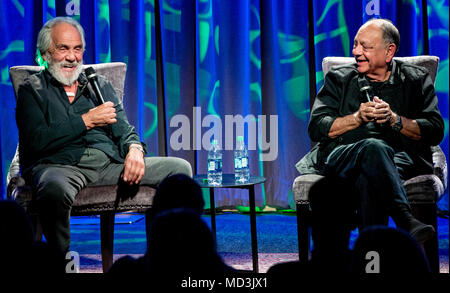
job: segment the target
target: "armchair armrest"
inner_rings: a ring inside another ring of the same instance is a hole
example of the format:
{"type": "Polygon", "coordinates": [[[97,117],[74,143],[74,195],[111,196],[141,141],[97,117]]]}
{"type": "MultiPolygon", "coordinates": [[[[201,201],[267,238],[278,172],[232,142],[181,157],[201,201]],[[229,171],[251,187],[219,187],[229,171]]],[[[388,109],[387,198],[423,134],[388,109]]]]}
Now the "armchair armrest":
{"type": "Polygon", "coordinates": [[[17,145],[14,157],[11,162],[7,176],[7,184],[8,186],[10,181],[13,177],[20,176],[20,172],[19,153],[19,144],[17,144],[17,145]]]}
{"type": "Polygon", "coordinates": [[[7,186],[7,198],[9,199],[16,200],[17,192],[17,188],[26,186],[25,185],[25,182],[24,178],[19,175],[20,176],[11,177],[7,186]]]}
{"type": "Polygon", "coordinates": [[[432,146],[432,153],[433,167],[434,171],[433,172],[441,181],[443,185],[444,189],[444,192],[447,188],[447,180],[448,174],[447,163],[445,155],[440,147],[441,146],[432,146]]]}
{"type": "Polygon", "coordinates": [[[21,176],[20,172],[19,153],[19,144],[17,144],[15,155],[11,162],[7,176],[7,198],[15,200],[15,195],[14,190],[15,192],[16,187],[21,187],[25,186],[25,181],[21,176]]]}

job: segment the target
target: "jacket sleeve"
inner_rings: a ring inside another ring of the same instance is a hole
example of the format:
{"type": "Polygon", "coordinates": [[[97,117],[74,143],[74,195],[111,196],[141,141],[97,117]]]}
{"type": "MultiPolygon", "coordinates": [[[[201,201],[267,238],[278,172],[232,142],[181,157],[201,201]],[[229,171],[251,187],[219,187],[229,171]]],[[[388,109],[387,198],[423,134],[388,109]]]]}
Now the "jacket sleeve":
{"type": "Polygon", "coordinates": [[[315,99],[311,112],[310,121],[308,127],[308,133],[311,139],[316,142],[321,142],[330,139],[328,135],[330,129],[333,123],[338,116],[340,93],[338,85],[338,76],[332,69],[325,77],[324,84],[318,93],[315,99]]]}
{"type": "Polygon", "coordinates": [[[27,151],[38,157],[44,154],[56,151],[68,143],[78,138],[86,131],[86,127],[80,115],[78,116],[74,115],[70,116],[66,119],[53,122],[48,122],[46,118],[45,111],[46,105],[45,98],[40,96],[27,82],[19,87],[18,95],[18,99],[16,107],[16,121],[19,132],[20,143],[27,151]]]}
{"type": "Polygon", "coordinates": [[[422,89],[421,94],[423,98],[422,100],[423,102],[421,114],[415,118],[419,126],[421,134],[421,141],[426,144],[431,145],[438,145],[442,140],[444,136],[444,122],[442,117],[438,108],[438,99],[435,90],[434,85],[428,72],[426,72],[421,79],[421,87],[422,89]]]}
{"type": "Polygon", "coordinates": [[[111,125],[112,134],[112,138],[118,147],[121,157],[125,158],[128,152],[130,144],[141,144],[146,152],[146,148],[145,144],[141,142],[139,136],[135,130],[135,128],[129,122],[121,100],[118,97],[110,82],[103,80],[104,84],[102,88],[105,93],[105,99],[110,101],[114,103],[116,110],[116,116],[117,122],[111,125]]]}

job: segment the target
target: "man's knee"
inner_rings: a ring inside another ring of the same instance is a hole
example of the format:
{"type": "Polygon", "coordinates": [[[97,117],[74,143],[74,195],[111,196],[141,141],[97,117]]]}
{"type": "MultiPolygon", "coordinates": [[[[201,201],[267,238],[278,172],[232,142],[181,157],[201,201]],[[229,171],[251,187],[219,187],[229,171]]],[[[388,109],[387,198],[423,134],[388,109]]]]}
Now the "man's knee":
{"type": "Polygon", "coordinates": [[[362,141],[361,149],[363,153],[367,154],[369,156],[388,155],[391,157],[395,156],[394,155],[394,150],[383,140],[375,138],[367,138],[362,141]]]}
{"type": "Polygon", "coordinates": [[[54,181],[49,181],[41,182],[37,187],[36,193],[37,197],[37,201],[41,203],[55,205],[66,209],[70,209],[72,205],[74,197],[68,187],[68,182],[61,182],[56,180],[54,181]]]}
{"type": "Polygon", "coordinates": [[[186,160],[181,158],[172,157],[168,157],[170,158],[170,163],[171,173],[174,174],[184,174],[190,177],[194,176],[193,175],[191,164],[186,160]]]}
{"type": "Polygon", "coordinates": [[[192,177],[192,168],[189,162],[183,159],[175,157],[146,157],[146,170],[144,178],[143,177],[144,184],[157,184],[161,181],[168,176],[176,174],[184,174],[188,176],[192,177]]]}

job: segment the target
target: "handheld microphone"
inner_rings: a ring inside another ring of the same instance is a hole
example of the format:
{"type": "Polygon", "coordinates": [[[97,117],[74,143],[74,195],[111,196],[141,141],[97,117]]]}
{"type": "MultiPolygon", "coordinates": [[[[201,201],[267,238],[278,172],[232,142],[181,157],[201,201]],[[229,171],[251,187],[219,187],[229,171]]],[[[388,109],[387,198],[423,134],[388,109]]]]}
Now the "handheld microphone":
{"type": "Polygon", "coordinates": [[[105,101],[99,88],[97,80],[97,75],[95,71],[92,67],[89,67],[85,69],[85,73],[87,78],[93,89],[97,97],[99,104],[101,104],[105,103],[105,101]]]}
{"type": "Polygon", "coordinates": [[[372,93],[371,95],[372,91],[372,87],[370,85],[366,85],[368,86],[365,86],[361,88],[360,87],[360,92],[364,94],[363,95],[367,98],[368,102],[371,102],[373,98],[372,93]]]}
{"type": "Polygon", "coordinates": [[[367,100],[369,102],[373,101],[373,93],[372,88],[368,81],[364,78],[360,77],[358,78],[358,82],[360,89],[360,91],[362,94],[367,100]]]}
{"type": "MultiPolygon", "coordinates": [[[[358,84],[360,88],[360,92],[364,98],[366,98],[368,102],[372,102],[374,97],[373,90],[372,86],[370,84],[364,76],[359,76],[358,79],[358,84]]],[[[373,121],[369,122],[366,122],[364,126],[369,132],[374,133],[379,133],[379,125],[378,125],[373,121]]]]}

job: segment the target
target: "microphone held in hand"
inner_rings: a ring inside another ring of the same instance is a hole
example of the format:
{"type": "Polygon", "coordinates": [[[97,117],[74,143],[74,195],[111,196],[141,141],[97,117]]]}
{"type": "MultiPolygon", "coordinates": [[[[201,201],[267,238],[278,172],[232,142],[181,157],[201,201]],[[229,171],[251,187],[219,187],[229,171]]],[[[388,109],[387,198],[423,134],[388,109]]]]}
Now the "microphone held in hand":
{"type": "Polygon", "coordinates": [[[372,93],[372,87],[370,85],[366,85],[368,86],[365,86],[361,88],[360,87],[360,92],[367,98],[368,102],[371,102],[373,99],[373,97],[371,93],[372,93]]]}
{"type": "Polygon", "coordinates": [[[105,101],[99,88],[97,79],[97,75],[95,71],[92,67],[87,67],[85,70],[85,72],[86,76],[94,91],[97,97],[99,104],[103,104],[106,102],[105,101]]]}
{"type": "Polygon", "coordinates": [[[373,96],[374,98],[372,87],[369,83],[365,77],[358,77],[358,84],[360,88],[360,91],[362,94],[367,100],[369,102],[373,101],[373,96]]]}

